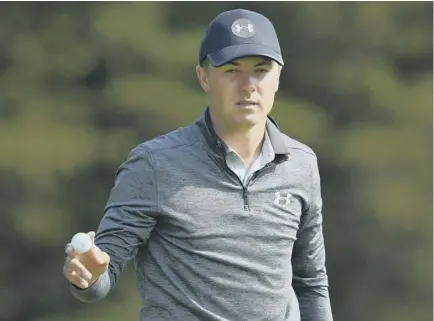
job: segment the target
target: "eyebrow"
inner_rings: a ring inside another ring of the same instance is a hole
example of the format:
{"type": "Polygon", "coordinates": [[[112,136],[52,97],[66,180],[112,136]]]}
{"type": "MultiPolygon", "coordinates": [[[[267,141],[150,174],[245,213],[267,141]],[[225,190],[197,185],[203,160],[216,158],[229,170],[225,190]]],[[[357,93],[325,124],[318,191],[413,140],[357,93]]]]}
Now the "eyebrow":
{"type": "MultiPolygon", "coordinates": [[[[272,63],[271,59],[265,59],[261,61],[256,64],[255,63],[255,67],[264,66],[271,66],[272,64],[272,63]]],[[[241,64],[235,61],[231,61],[233,62],[229,62],[228,65],[239,66],[241,66],[241,64]]]]}

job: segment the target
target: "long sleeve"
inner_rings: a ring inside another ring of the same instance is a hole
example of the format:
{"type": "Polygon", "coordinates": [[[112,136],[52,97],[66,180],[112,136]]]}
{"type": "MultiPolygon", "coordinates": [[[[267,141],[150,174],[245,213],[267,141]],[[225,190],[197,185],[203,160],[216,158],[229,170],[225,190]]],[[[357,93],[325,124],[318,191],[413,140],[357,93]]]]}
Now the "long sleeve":
{"type": "Polygon", "coordinates": [[[144,147],[137,146],[130,154],[127,159],[119,168],[116,173],[115,185],[112,189],[101,221],[96,234],[95,243],[101,250],[107,252],[110,257],[109,269],[90,287],[83,290],[71,285],[71,292],[78,299],[85,302],[92,302],[104,298],[114,287],[126,264],[136,256],[139,247],[147,241],[156,223],[158,211],[158,193],[156,172],[149,154],[144,147]]]}
{"type": "Polygon", "coordinates": [[[293,286],[300,305],[301,321],[333,321],[328,288],[328,278],[325,263],[325,250],[322,226],[322,202],[319,171],[316,156],[311,169],[312,176],[311,185],[311,197],[302,216],[296,242],[295,241],[292,261],[293,269],[293,286]]]}

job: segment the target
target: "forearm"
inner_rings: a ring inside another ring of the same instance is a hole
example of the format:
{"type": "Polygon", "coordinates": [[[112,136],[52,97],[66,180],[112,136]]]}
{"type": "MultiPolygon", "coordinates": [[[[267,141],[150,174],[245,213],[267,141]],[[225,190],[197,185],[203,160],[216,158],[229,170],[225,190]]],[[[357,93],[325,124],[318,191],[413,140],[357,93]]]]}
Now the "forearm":
{"type": "Polygon", "coordinates": [[[299,303],[300,307],[301,321],[333,321],[333,319],[328,289],[328,286],[308,287],[298,286],[300,287],[294,287],[299,303]]]}

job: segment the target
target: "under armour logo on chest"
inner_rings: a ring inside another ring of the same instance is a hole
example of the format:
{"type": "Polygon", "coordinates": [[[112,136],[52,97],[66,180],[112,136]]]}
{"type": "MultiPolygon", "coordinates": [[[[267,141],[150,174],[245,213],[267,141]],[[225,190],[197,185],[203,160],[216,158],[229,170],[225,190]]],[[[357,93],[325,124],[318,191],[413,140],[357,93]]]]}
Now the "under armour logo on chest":
{"type": "Polygon", "coordinates": [[[288,193],[275,192],[275,198],[274,203],[277,205],[286,205],[291,203],[292,194],[288,193]]]}

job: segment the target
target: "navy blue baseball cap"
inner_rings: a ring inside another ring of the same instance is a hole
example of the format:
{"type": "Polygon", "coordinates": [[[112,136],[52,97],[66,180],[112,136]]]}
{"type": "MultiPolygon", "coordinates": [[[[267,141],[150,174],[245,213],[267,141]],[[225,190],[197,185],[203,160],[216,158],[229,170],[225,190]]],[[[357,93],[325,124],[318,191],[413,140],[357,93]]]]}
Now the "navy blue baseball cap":
{"type": "Polygon", "coordinates": [[[214,67],[218,67],[240,58],[250,56],[262,56],[270,58],[274,60],[281,65],[284,64],[278,39],[275,29],[273,25],[268,18],[258,13],[252,11],[241,9],[237,9],[224,12],[215,17],[208,26],[203,37],[199,54],[199,64],[202,65],[206,57],[214,67]]]}

